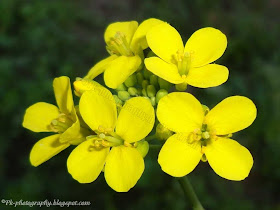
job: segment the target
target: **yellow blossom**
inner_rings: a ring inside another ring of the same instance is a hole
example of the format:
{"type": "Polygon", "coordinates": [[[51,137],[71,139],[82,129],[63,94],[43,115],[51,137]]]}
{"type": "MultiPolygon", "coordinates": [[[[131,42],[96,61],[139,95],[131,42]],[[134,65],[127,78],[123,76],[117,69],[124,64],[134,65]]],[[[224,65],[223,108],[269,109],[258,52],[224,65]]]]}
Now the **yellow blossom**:
{"type": "Polygon", "coordinates": [[[138,24],[136,21],[122,22],[118,22],[110,24],[107,28],[105,32],[104,37],[106,44],[106,48],[110,55],[110,56],[99,62],[91,68],[85,78],[90,79],[94,79],[98,75],[104,72],[104,76],[105,84],[109,87],[115,89],[121,84],[140,67],[144,58],[143,55],[143,50],[148,47],[146,39],[146,34],[149,29],[158,24],[163,22],[157,19],[151,18],[141,23],[138,28],[138,24]]]}
{"type": "Polygon", "coordinates": [[[69,78],[64,76],[54,79],[53,84],[54,91],[56,100],[58,107],[54,105],[47,103],[43,102],[39,102],[26,109],[22,126],[34,132],[53,132],[58,133],[50,136],[49,136],[38,141],[33,147],[30,154],[30,161],[33,166],[37,166],[43,163],[51,158],[72,144],[76,145],[85,140],[85,135],[89,135],[87,129],[81,128],[79,120],[75,109],[71,90],[71,86],[69,78]]]}
{"type": "Polygon", "coordinates": [[[233,133],[244,129],[251,125],[255,119],[257,110],[253,102],[248,98],[241,96],[233,96],[225,99],[208,112],[205,112],[205,109],[195,97],[188,93],[180,93],[176,92],[167,95],[160,100],[157,110],[157,116],[160,122],[169,129],[177,133],[168,139],[162,148],[159,154],[158,161],[163,171],[175,177],[181,177],[191,173],[201,160],[205,161],[207,160],[215,172],[222,177],[231,180],[243,180],[248,176],[253,164],[253,158],[249,151],[235,140],[230,139],[233,133]]]}
{"type": "MultiPolygon", "coordinates": [[[[81,116],[87,124],[97,135],[88,136],[86,141],[77,146],[70,155],[67,161],[67,165],[68,171],[74,179],[81,183],[90,183],[97,179],[103,168],[106,181],[111,188],[118,192],[126,192],[134,186],[140,178],[144,170],[144,162],[143,157],[149,148],[137,148],[138,144],[143,146],[141,140],[145,138],[153,128],[155,117],[154,110],[149,100],[143,97],[135,97],[126,101],[118,116],[116,105],[113,95],[106,88],[99,86],[98,88],[85,91],[82,93],[79,105],[81,116]]],[[[80,86],[77,82],[76,87],[80,86]]]]}
{"type": "Polygon", "coordinates": [[[209,27],[198,30],[190,37],[184,47],[182,39],[178,31],[167,23],[163,23],[157,25],[150,30],[148,32],[146,36],[148,44],[151,49],[158,57],[145,58],[145,64],[148,70],[149,70],[156,75],[172,83],[186,88],[187,84],[197,87],[204,88],[212,87],[220,85],[228,79],[228,69],[224,66],[216,64],[210,64],[222,56],[227,46],[227,40],[225,35],[219,30],[209,27]]]}

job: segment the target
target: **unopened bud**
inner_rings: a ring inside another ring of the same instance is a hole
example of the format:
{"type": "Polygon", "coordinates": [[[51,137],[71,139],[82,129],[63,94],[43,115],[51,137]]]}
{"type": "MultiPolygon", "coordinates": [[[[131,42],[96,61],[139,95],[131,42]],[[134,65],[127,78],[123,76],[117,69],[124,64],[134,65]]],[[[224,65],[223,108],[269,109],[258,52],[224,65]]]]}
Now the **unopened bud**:
{"type": "Polygon", "coordinates": [[[149,84],[148,80],[143,80],[142,83],[142,88],[145,89],[146,89],[149,84]]]}
{"type": "Polygon", "coordinates": [[[159,123],[156,128],[156,134],[158,139],[161,140],[166,140],[171,136],[173,135],[173,132],[168,129],[161,124],[159,123]]]}
{"type": "Polygon", "coordinates": [[[176,89],[176,90],[181,91],[185,91],[187,88],[187,83],[185,82],[178,84],[175,85],[176,89]]]}
{"type": "Polygon", "coordinates": [[[167,90],[163,89],[162,89],[158,91],[156,95],[156,103],[160,103],[159,102],[160,99],[168,94],[167,90]]]}
{"type": "Polygon", "coordinates": [[[128,89],[128,93],[132,96],[134,96],[138,95],[138,90],[134,87],[129,87],[128,89]]]}
{"type": "Polygon", "coordinates": [[[146,69],[146,66],[143,71],[144,78],[148,80],[149,80],[149,79],[152,74],[151,72],[146,69]]]}
{"type": "Polygon", "coordinates": [[[158,87],[158,77],[155,75],[151,75],[150,78],[150,84],[156,86],[154,87],[158,87]]]}
{"type": "Polygon", "coordinates": [[[129,99],[130,98],[130,94],[126,91],[119,91],[118,93],[118,97],[123,101],[125,101],[129,99]]]}
{"type": "Polygon", "coordinates": [[[147,93],[148,97],[155,97],[156,93],[156,89],[155,89],[154,85],[148,85],[147,88],[147,93]]]}
{"type": "Polygon", "coordinates": [[[152,106],[155,106],[156,104],[156,98],[154,97],[150,97],[150,99],[152,106]]]}
{"type": "Polygon", "coordinates": [[[138,144],[137,145],[136,149],[139,151],[143,158],[146,156],[149,150],[149,145],[147,141],[140,141],[136,143],[138,144]]]}
{"type": "Polygon", "coordinates": [[[144,77],[142,73],[139,72],[136,74],[137,82],[139,85],[142,85],[142,81],[144,80],[144,77]]]}
{"type": "Polygon", "coordinates": [[[127,87],[131,87],[135,86],[136,82],[137,84],[137,79],[135,74],[132,74],[132,75],[128,77],[126,81],[124,83],[127,87]]]}
{"type": "Polygon", "coordinates": [[[116,104],[121,104],[122,106],[123,102],[117,95],[113,95],[113,96],[115,100],[116,104]]]}
{"type": "Polygon", "coordinates": [[[167,81],[161,78],[158,78],[158,84],[159,82],[160,89],[164,89],[168,91],[171,87],[171,83],[170,83],[167,81]]]}
{"type": "Polygon", "coordinates": [[[119,85],[116,89],[116,91],[126,91],[127,88],[126,88],[124,84],[119,85]]]}

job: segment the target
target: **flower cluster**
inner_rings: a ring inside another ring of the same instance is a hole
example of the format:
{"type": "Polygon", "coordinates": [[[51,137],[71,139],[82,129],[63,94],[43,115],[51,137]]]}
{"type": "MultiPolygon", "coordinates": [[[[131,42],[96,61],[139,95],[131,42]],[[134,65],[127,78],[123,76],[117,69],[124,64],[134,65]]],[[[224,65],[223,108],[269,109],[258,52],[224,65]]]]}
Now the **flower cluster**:
{"type": "Polygon", "coordinates": [[[33,147],[30,154],[30,161],[33,166],[38,166],[72,145],[76,146],[67,159],[67,169],[74,179],[81,183],[91,183],[103,172],[106,181],[111,188],[118,192],[127,192],[134,186],[140,178],[145,168],[144,159],[149,150],[149,145],[153,143],[162,146],[158,158],[158,162],[164,172],[175,177],[182,177],[193,171],[200,161],[207,162],[218,175],[229,180],[244,180],[248,175],[253,165],[253,158],[249,151],[232,138],[232,134],[251,125],[255,119],[257,110],[253,102],[244,96],[230,96],[219,103],[211,110],[206,106],[202,104],[191,94],[186,92],[187,85],[202,88],[214,87],[222,84],[227,81],[229,73],[227,67],[212,63],[222,56],[227,46],[227,38],[220,30],[209,27],[203,28],[193,33],[184,46],[182,39],[177,30],[167,23],[157,19],[152,18],[146,20],[139,25],[136,21],[111,23],[107,28],[104,35],[107,51],[111,55],[93,66],[85,77],[76,79],[73,84],[75,94],[79,99],[79,103],[75,107],[72,94],[70,79],[65,76],[54,78],[53,85],[57,106],[42,101],[27,108],[23,121],[23,127],[35,132],[51,132],[56,133],[38,141],[33,147]],[[93,80],[103,72],[104,81],[108,89],[93,80]]]}

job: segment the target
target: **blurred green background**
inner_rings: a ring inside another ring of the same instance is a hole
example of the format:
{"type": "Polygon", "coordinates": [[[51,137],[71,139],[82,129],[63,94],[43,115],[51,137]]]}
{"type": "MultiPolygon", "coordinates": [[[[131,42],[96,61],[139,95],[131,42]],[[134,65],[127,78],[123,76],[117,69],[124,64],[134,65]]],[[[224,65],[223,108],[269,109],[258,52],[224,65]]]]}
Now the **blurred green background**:
{"type": "MultiPolygon", "coordinates": [[[[102,174],[94,183],[81,185],[70,177],[66,168],[66,160],[73,147],[68,149],[37,168],[31,166],[29,162],[29,153],[34,142],[47,135],[33,133],[22,128],[21,124],[25,109],[34,103],[40,101],[55,103],[52,87],[52,78],[67,74],[73,81],[78,76],[84,76],[93,65],[107,55],[103,38],[103,32],[108,24],[115,21],[136,20],[140,22],[149,17],[159,18],[172,24],[181,34],[185,42],[196,29],[208,26],[216,27],[226,34],[228,39],[228,47],[225,53],[217,63],[227,66],[230,71],[230,78],[224,85],[206,90],[195,88],[190,89],[201,102],[212,107],[226,97],[233,95],[243,95],[253,99],[258,109],[258,117],[251,127],[234,135],[234,138],[250,150],[254,158],[254,166],[248,178],[241,182],[228,181],[216,175],[207,163],[201,163],[189,176],[200,199],[206,209],[238,209],[242,210],[259,209],[263,210],[280,209],[280,169],[279,165],[280,155],[279,112],[280,104],[280,41],[280,2],[276,0],[250,0],[246,1],[200,0],[195,1],[173,0],[137,0],[133,1],[125,0],[116,1],[104,0],[63,1],[23,0],[0,0],[0,113],[1,117],[0,176],[0,199],[27,200],[49,200],[58,199],[62,201],[91,201],[91,207],[81,207],[77,209],[169,209],[182,209],[189,208],[189,204],[185,202],[183,193],[177,181],[161,171],[156,161],[158,151],[151,151],[145,159],[146,169],[138,184],[128,193],[115,193],[106,183],[102,174]]],[[[0,204],[0,209],[7,209],[6,205],[0,204]]],[[[29,209],[22,205],[19,209],[29,209]]]]}

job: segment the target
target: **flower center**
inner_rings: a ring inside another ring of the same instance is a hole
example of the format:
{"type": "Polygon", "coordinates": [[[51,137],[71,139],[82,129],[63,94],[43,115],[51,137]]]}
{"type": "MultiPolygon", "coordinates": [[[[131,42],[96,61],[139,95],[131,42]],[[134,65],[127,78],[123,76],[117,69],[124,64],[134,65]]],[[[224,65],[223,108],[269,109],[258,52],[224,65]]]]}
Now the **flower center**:
{"type": "Polygon", "coordinates": [[[123,33],[118,31],[113,38],[111,38],[109,42],[107,44],[106,48],[109,54],[112,55],[116,55],[133,56],[133,53],[130,48],[129,44],[126,39],[126,37],[123,33]]]}
{"type": "Polygon", "coordinates": [[[99,126],[98,130],[94,132],[97,134],[95,135],[87,136],[86,140],[92,140],[92,147],[94,147],[96,149],[100,149],[110,147],[118,146],[123,145],[129,147],[135,147],[137,146],[137,142],[131,144],[125,141],[119,136],[114,132],[112,128],[104,128],[103,126],[99,126]]]}
{"type": "Polygon", "coordinates": [[[61,113],[56,119],[52,120],[51,124],[49,126],[53,132],[62,133],[66,131],[69,127],[71,127],[74,122],[73,121],[69,116],[63,113],[61,113]]]}
{"type": "Polygon", "coordinates": [[[187,75],[191,66],[191,62],[193,58],[193,52],[188,52],[178,51],[177,54],[177,65],[179,73],[182,76],[187,75]]]}

